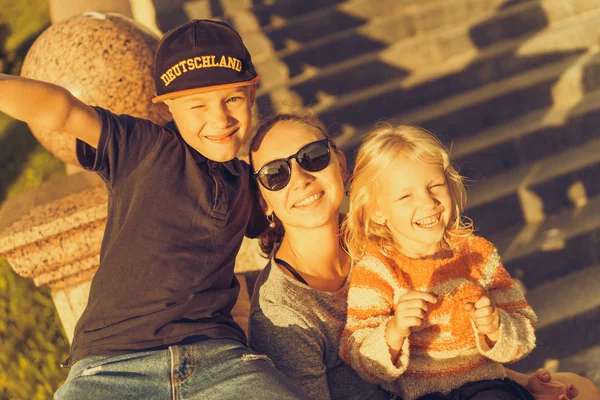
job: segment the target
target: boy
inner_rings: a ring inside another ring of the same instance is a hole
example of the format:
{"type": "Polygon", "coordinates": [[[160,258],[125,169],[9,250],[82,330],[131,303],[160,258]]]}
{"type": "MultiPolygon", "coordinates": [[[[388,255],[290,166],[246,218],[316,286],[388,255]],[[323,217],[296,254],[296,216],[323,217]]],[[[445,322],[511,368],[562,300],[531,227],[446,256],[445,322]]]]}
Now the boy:
{"type": "Polygon", "coordinates": [[[266,223],[251,193],[252,180],[249,166],[235,158],[251,127],[256,84],[259,80],[250,56],[239,35],[225,23],[196,19],[166,34],[157,48],[154,74],[157,96],[152,100],[176,122],[177,130],[156,125],[149,121],[125,115],[118,116],[100,108],[83,104],[63,88],[51,84],[5,75],[0,75],[0,110],[18,119],[53,130],[70,133],[77,138],[77,156],[83,166],[98,173],[106,183],[109,194],[109,212],[100,258],[100,266],[92,282],[88,304],[76,327],[70,356],[66,364],[72,368],[64,385],[55,394],[56,399],[171,398],[300,398],[299,391],[263,357],[254,355],[245,345],[245,335],[229,314],[240,290],[233,272],[234,262],[244,234],[257,237],[266,223]]]}

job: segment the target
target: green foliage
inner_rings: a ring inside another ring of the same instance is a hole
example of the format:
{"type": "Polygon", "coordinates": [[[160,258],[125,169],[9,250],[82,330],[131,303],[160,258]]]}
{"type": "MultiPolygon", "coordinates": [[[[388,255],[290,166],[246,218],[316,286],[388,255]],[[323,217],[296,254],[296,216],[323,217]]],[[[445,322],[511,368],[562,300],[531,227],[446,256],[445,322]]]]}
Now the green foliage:
{"type": "MultiPolygon", "coordinates": [[[[58,366],[68,355],[68,343],[65,336],[48,288],[36,288],[31,280],[21,278],[14,273],[6,260],[0,258],[0,400],[37,399],[49,399],[66,377],[68,371],[58,366]]],[[[13,121],[7,122],[4,116],[5,121],[0,121],[0,199],[12,197],[23,191],[34,187],[46,180],[65,173],[63,163],[55,158],[37,143],[25,125],[13,121]]]]}
{"type": "MultiPolygon", "coordinates": [[[[64,380],[68,371],[59,367],[60,362],[68,356],[68,345],[48,288],[36,288],[30,280],[18,277],[13,271],[6,260],[0,258],[0,400],[37,399],[50,399],[53,393],[64,380]]],[[[25,190],[32,188],[53,177],[64,174],[64,165],[38,144],[29,131],[26,125],[10,120],[5,116],[0,116],[0,199],[12,197],[25,190]]]]}
{"type": "Polygon", "coordinates": [[[4,114],[0,114],[0,202],[26,190],[30,189],[51,178],[64,174],[64,164],[53,156],[38,143],[31,133],[26,124],[12,120],[4,114]]]}
{"type": "Polygon", "coordinates": [[[48,0],[28,0],[24,1],[6,0],[0,0],[0,26],[4,26],[7,30],[8,35],[2,49],[8,52],[13,52],[25,42],[29,41],[32,37],[42,31],[50,22],[48,0]]]}
{"type": "Polygon", "coordinates": [[[0,260],[0,399],[49,399],[66,377],[67,371],[58,366],[68,355],[68,343],[64,335],[51,298],[49,288],[36,288],[30,280],[18,277],[5,260],[0,260]]]}
{"type": "Polygon", "coordinates": [[[63,162],[57,159],[41,146],[38,144],[28,156],[21,173],[13,184],[9,188],[7,194],[7,199],[12,197],[24,191],[28,190],[37,186],[41,183],[52,178],[64,175],[64,166],[63,162]]]}
{"type": "MultiPolygon", "coordinates": [[[[65,336],[48,288],[36,288],[31,280],[21,278],[15,274],[6,260],[0,258],[0,400],[10,399],[14,400],[49,399],[69,372],[58,365],[68,356],[68,343],[65,336]]],[[[0,202],[21,192],[32,188],[53,177],[64,174],[64,165],[39,145],[25,124],[19,123],[4,115],[0,115],[0,202]]],[[[0,66],[16,73],[27,46],[35,36],[49,24],[48,0],[30,0],[24,1],[0,0],[0,66]]]]}

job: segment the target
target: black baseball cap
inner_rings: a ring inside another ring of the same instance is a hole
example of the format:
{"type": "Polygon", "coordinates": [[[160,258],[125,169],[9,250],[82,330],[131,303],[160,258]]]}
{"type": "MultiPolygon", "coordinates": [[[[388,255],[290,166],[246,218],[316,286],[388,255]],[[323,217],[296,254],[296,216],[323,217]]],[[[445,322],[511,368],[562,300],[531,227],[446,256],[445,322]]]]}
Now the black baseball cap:
{"type": "Polygon", "coordinates": [[[233,28],[224,22],[209,20],[193,20],[174,29],[165,34],[159,44],[155,54],[154,77],[157,95],[151,100],[154,103],[194,93],[232,87],[244,86],[257,83],[260,79],[252,63],[251,57],[240,36],[233,28]]]}

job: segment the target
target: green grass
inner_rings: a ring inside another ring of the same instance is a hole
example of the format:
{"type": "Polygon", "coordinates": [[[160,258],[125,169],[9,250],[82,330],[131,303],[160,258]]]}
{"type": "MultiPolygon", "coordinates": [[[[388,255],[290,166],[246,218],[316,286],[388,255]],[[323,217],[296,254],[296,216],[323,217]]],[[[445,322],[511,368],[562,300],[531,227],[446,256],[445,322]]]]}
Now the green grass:
{"type": "Polygon", "coordinates": [[[0,259],[0,341],[1,345],[0,358],[0,399],[28,399],[51,399],[53,393],[64,380],[68,371],[58,366],[68,355],[68,343],[57,315],[48,288],[36,288],[31,281],[18,277],[6,261],[0,259]]]}
{"type": "MultiPolygon", "coordinates": [[[[6,260],[0,258],[0,400],[10,399],[14,400],[49,399],[64,380],[68,371],[59,367],[60,362],[68,356],[68,344],[50,294],[48,287],[36,288],[31,280],[22,278],[16,275],[6,260]]],[[[64,174],[64,165],[41,146],[33,136],[26,125],[0,114],[0,203],[57,176],[64,174]]],[[[0,0],[0,57],[13,52],[30,43],[34,37],[49,24],[48,0],[28,0],[24,1],[0,0]]],[[[16,62],[25,54],[19,50],[16,62]]]]}
{"type": "Polygon", "coordinates": [[[39,32],[50,23],[48,0],[0,0],[0,25],[8,29],[8,35],[4,43],[3,49],[7,52],[12,52],[39,32]]]}
{"type": "Polygon", "coordinates": [[[64,164],[53,156],[41,146],[33,136],[26,124],[14,120],[4,114],[0,114],[0,202],[12,197],[24,191],[32,188],[47,180],[64,174],[64,164]]]}

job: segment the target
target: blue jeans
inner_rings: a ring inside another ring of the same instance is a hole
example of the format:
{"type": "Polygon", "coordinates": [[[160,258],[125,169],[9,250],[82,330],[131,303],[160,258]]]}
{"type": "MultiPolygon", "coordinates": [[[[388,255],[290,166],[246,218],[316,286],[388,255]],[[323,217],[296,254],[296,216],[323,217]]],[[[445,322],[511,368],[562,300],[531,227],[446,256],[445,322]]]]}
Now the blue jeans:
{"type": "Polygon", "coordinates": [[[303,399],[307,398],[287,377],[277,370],[266,356],[258,355],[236,340],[213,339],[187,345],[172,346],[165,350],[144,351],[105,357],[89,357],[76,362],[73,366],[64,384],[55,394],[54,400],[71,399],[93,400],[98,399],[246,399],[303,399]]]}

